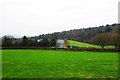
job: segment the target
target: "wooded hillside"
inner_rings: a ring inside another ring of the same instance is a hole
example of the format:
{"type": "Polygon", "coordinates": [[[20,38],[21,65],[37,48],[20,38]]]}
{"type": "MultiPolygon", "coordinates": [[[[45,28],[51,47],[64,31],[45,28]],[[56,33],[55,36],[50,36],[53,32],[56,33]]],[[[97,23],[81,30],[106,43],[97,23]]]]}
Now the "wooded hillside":
{"type": "MultiPolygon", "coordinates": [[[[79,29],[75,29],[68,31],[56,32],[54,33],[56,37],[60,38],[61,39],[76,40],[74,41],[86,42],[90,43],[90,39],[98,34],[105,33],[118,33],[118,25],[120,28],[120,24],[115,24],[109,25],[107,24],[106,26],[92,27],[79,29]]],[[[44,38],[44,37],[48,38],[52,35],[50,34],[44,34],[46,35],[42,34],[44,35],[40,35],[33,38],[44,38]]]]}

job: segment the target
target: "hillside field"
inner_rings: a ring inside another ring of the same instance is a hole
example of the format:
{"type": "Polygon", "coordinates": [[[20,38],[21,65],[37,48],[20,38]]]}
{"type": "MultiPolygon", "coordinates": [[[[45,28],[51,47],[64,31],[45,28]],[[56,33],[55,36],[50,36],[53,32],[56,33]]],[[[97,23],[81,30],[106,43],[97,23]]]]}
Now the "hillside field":
{"type": "Polygon", "coordinates": [[[73,77],[84,78],[103,78],[114,77],[112,78],[118,77],[118,53],[112,52],[75,52],[61,51],[43,50],[3,50],[2,57],[3,74],[3,78],[69,78],[73,77]]]}
{"type": "MultiPolygon", "coordinates": [[[[72,40],[68,40],[70,46],[76,46],[82,48],[103,48],[101,46],[97,45],[96,45],[85,43],[72,40]]],[[[105,46],[105,48],[116,48],[113,46],[105,46]]]]}

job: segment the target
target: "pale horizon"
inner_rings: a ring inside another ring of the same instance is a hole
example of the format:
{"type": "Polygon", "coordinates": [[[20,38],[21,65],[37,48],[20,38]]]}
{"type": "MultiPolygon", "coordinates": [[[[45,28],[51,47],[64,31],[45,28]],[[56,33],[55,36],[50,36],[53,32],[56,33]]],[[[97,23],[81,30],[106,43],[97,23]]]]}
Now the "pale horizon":
{"type": "Polygon", "coordinates": [[[25,35],[28,36],[37,36],[43,34],[65,31],[75,29],[85,28],[92,27],[97,27],[102,25],[118,23],[118,4],[119,0],[90,0],[92,1],[84,0],[1,0],[0,3],[0,37],[6,35],[12,35],[15,37],[21,37],[25,35]]]}

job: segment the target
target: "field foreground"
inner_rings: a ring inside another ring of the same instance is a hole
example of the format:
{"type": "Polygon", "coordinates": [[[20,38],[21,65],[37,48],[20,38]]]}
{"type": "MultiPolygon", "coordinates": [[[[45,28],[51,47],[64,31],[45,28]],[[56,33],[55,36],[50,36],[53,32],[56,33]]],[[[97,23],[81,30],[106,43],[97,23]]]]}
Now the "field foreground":
{"type": "Polygon", "coordinates": [[[73,77],[82,78],[117,78],[118,76],[118,53],[112,52],[75,52],[61,51],[43,50],[3,50],[2,53],[3,62],[2,60],[3,72],[3,78],[69,78],[73,77]]]}

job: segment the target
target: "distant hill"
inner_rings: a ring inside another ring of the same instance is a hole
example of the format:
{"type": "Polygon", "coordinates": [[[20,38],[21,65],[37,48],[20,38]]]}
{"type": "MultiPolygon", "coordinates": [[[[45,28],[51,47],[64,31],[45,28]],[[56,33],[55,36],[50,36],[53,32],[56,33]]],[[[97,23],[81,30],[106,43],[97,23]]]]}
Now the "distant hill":
{"type": "Polygon", "coordinates": [[[87,46],[92,47],[99,47],[94,45],[90,45],[90,42],[92,44],[100,45],[104,48],[105,46],[110,45],[116,46],[116,48],[120,47],[120,43],[119,45],[120,41],[119,42],[120,37],[119,34],[115,34],[115,33],[119,33],[120,29],[120,24],[113,24],[111,25],[102,26],[96,27],[92,27],[80,29],[75,29],[67,31],[57,32],[50,34],[45,34],[37,36],[29,37],[24,36],[21,38],[14,38],[14,37],[10,35],[6,35],[2,37],[2,41],[0,40],[3,43],[0,43],[3,47],[11,47],[15,46],[14,47],[18,46],[18,47],[22,46],[26,46],[28,47],[32,46],[47,47],[54,47],[56,45],[56,41],[59,39],[61,39],[65,40],[65,44],[64,46],[66,47],[68,43],[68,40],[72,40],[74,41],[70,41],[70,45],[72,42],[72,46],[87,47],[87,46]],[[85,43],[89,43],[89,44],[87,44],[85,43]],[[101,34],[102,33],[104,34],[101,34]],[[77,41],[79,42],[76,42],[77,41]]]}
{"type": "MultiPolygon", "coordinates": [[[[79,29],[75,29],[67,31],[57,32],[54,33],[54,34],[57,38],[62,39],[73,40],[81,42],[85,42],[89,43],[89,40],[96,35],[102,33],[117,33],[118,31],[118,26],[120,26],[120,24],[115,24],[109,25],[107,24],[106,26],[92,27],[79,29]]],[[[33,37],[34,38],[40,39],[41,38],[47,38],[51,37],[52,34],[44,34],[42,35],[41,35],[33,37]]]]}

